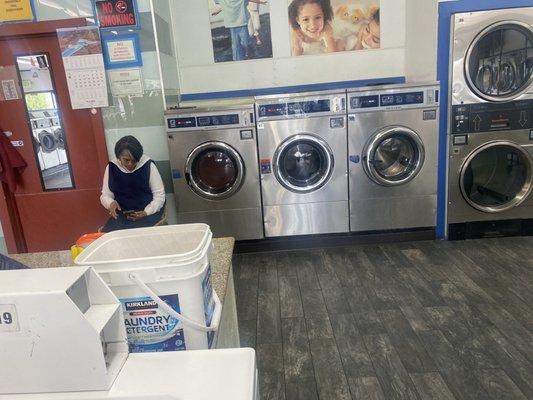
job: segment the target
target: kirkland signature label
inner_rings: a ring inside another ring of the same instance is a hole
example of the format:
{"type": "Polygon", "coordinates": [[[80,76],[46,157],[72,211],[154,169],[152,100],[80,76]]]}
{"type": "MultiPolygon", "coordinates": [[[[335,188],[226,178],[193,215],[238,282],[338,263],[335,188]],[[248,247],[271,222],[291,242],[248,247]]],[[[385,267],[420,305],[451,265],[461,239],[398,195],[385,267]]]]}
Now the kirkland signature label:
{"type": "MultiPolygon", "coordinates": [[[[186,350],[185,344],[184,335],[178,320],[168,315],[159,308],[158,304],[149,297],[139,297],[137,298],[128,298],[120,299],[122,305],[125,325],[128,338],[130,352],[150,352],[165,351],[186,350]]],[[[180,311],[178,294],[170,295],[160,296],[170,307],[179,313],[180,311]]]]}

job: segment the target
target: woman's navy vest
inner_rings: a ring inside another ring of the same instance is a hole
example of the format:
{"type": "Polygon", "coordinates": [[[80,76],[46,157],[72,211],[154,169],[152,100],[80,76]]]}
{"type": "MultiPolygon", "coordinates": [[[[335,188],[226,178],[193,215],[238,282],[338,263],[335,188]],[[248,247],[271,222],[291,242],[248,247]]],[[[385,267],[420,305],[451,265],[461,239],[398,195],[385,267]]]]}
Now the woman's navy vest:
{"type": "Polygon", "coordinates": [[[115,199],[118,203],[123,211],[129,210],[142,211],[153,199],[153,194],[149,184],[150,178],[150,171],[153,160],[148,160],[142,167],[131,173],[125,173],[120,170],[118,166],[111,162],[109,164],[109,189],[113,192],[115,199]]]}

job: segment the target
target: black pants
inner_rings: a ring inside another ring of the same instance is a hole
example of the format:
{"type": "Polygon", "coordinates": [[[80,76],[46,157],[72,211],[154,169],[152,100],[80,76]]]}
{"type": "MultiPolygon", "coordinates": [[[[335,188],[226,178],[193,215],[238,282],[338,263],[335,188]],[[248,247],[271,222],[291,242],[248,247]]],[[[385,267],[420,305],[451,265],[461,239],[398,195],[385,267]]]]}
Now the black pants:
{"type": "Polygon", "coordinates": [[[117,219],[109,218],[105,225],[101,230],[103,232],[109,232],[117,230],[138,228],[155,226],[154,225],[161,220],[164,210],[165,206],[163,206],[160,211],[156,213],[143,218],[136,221],[128,220],[123,213],[119,213],[117,219]]]}

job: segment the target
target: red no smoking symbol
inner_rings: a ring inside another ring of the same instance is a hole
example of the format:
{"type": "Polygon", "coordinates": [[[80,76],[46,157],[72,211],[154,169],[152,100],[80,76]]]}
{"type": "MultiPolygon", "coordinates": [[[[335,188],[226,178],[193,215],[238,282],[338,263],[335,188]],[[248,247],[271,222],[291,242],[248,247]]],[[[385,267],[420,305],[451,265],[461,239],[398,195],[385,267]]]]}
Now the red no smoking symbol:
{"type": "Polygon", "coordinates": [[[115,6],[116,11],[120,13],[124,13],[127,11],[128,7],[126,2],[124,1],[118,1],[115,6]]]}

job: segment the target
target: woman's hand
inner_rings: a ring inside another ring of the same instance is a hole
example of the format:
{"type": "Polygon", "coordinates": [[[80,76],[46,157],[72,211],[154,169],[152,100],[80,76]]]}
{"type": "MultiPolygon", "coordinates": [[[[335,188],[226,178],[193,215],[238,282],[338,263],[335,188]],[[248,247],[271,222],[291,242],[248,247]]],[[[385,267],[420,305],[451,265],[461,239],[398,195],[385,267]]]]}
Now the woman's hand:
{"type": "Polygon", "coordinates": [[[134,211],[136,212],[128,213],[126,216],[127,219],[132,221],[136,221],[141,219],[147,216],[146,212],[144,211],[134,211]]]}
{"type": "Polygon", "coordinates": [[[118,215],[118,211],[121,211],[121,208],[117,201],[114,201],[110,204],[109,209],[109,213],[112,218],[117,219],[118,215]]]}

